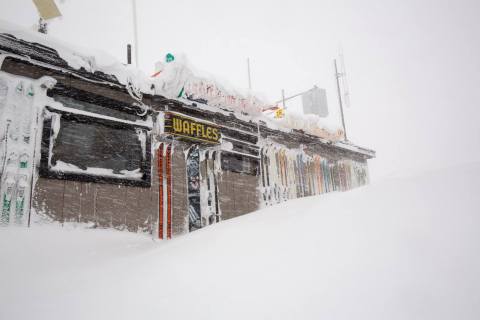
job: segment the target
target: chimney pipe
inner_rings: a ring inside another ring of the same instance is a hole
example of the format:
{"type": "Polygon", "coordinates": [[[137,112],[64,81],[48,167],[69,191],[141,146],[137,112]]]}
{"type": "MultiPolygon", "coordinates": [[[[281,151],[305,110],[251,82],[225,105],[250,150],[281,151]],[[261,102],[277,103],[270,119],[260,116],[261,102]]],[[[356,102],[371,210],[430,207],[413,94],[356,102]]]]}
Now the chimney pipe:
{"type": "Polygon", "coordinates": [[[130,66],[131,62],[131,44],[127,44],[127,64],[129,64],[130,66]]]}

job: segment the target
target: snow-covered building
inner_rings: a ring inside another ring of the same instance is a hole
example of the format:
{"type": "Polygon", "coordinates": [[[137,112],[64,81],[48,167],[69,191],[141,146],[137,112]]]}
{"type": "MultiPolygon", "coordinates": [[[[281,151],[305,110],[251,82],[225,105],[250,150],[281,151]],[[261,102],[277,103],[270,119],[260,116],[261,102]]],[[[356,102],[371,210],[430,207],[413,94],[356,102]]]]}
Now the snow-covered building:
{"type": "Polygon", "coordinates": [[[2,30],[0,34],[0,149],[1,197],[2,201],[1,224],[26,224],[40,216],[63,222],[71,221],[88,223],[98,227],[110,227],[151,233],[162,239],[179,235],[286,200],[333,191],[346,190],[369,183],[367,160],[375,156],[375,152],[346,142],[329,140],[303,131],[276,126],[260,115],[210,105],[208,101],[163,95],[158,81],[138,74],[136,70],[118,63],[101,69],[94,56],[81,54],[42,35],[2,30]]]}

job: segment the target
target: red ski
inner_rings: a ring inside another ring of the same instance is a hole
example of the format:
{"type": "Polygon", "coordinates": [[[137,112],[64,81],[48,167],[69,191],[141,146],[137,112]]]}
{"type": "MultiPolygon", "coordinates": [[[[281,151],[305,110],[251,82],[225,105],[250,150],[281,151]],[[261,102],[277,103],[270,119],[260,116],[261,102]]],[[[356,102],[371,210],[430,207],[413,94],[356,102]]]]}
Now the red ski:
{"type": "Polygon", "coordinates": [[[163,175],[163,144],[160,144],[157,155],[158,178],[159,184],[159,214],[158,231],[158,235],[159,239],[163,239],[164,237],[164,204],[163,206],[164,200],[163,175]]]}

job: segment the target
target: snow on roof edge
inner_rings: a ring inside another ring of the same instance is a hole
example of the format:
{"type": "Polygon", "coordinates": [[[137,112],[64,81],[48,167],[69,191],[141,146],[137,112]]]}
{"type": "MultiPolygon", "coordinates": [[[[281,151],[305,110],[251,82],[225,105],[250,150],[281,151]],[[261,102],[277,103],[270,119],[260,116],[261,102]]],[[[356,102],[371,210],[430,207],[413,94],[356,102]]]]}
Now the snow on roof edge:
{"type": "MultiPolygon", "coordinates": [[[[153,81],[144,73],[139,69],[131,65],[127,65],[123,64],[108,54],[100,50],[83,48],[55,38],[55,37],[24,28],[12,23],[0,19],[0,33],[5,33],[10,34],[19,39],[33,43],[37,43],[57,51],[59,57],[65,60],[70,67],[78,71],[82,68],[86,71],[92,73],[99,71],[109,75],[113,75],[118,79],[119,83],[126,86],[128,82],[134,83],[143,93],[155,95],[151,87],[153,81]]],[[[219,112],[225,114],[232,114],[240,120],[248,122],[260,123],[262,120],[269,128],[288,133],[292,132],[293,129],[302,130],[308,133],[313,134],[303,129],[309,124],[308,119],[308,115],[299,121],[298,116],[292,117],[287,114],[286,118],[279,120],[274,120],[261,114],[245,114],[236,110],[228,111],[222,108],[216,107],[182,98],[170,98],[167,96],[164,97],[186,104],[190,103],[190,107],[194,104],[200,109],[212,112],[219,112]],[[295,123],[288,123],[289,120],[295,123]]],[[[337,139],[333,144],[348,150],[365,154],[374,158],[374,151],[349,144],[351,143],[346,144],[337,139]]],[[[321,140],[326,138],[314,133],[321,140]]]]}

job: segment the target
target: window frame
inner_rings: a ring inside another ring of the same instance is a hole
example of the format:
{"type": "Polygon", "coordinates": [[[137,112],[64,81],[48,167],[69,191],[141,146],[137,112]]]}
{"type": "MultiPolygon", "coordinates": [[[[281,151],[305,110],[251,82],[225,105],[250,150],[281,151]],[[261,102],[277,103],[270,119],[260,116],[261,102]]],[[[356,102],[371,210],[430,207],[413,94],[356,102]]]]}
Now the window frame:
{"type": "Polygon", "coordinates": [[[151,128],[140,124],[134,124],[120,119],[117,121],[94,116],[95,114],[89,115],[62,110],[57,109],[46,106],[45,110],[52,114],[50,116],[44,117],[41,144],[41,152],[39,172],[39,177],[66,180],[122,185],[134,186],[147,188],[151,188],[151,128]],[[52,137],[54,133],[52,127],[53,114],[57,114],[60,118],[59,120],[74,121],[79,123],[92,124],[98,124],[109,128],[132,130],[139,129],[146,132],[145,153],[145,158],[141,162],[140,171],[144,174],[141,179],[126,178],[88,174],[87,172],[83,173],[64,172],[51,170],[50,155],[50,151],[55,147],[50,143],[54,143],[52,137]]]}
{"type": "Polygon", "coordinates": [[[255,176],[259,176],[260,166],[260,160],[256,157],[251,156],[244,154],[242,154],[235,152],[222,151],[221,156],[220,163],[222,171],[227,171],[236,173],[244,175],[255,176]],[[237,160],[242,162],[242,168],[237,168],[233,167],[229,160],[234,157],[237,160]],[[245,161],[249,162],[249,166],[254,166],[246,169],[245,165],[245,161]]]}

